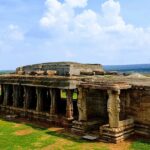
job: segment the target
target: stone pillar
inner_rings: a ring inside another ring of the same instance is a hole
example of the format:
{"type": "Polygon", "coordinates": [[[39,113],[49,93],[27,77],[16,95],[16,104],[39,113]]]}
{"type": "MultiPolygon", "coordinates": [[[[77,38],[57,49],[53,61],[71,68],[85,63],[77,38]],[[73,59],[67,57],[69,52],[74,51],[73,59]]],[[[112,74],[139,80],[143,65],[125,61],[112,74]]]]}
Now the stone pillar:
{"type": "Polygon", "coordinates": [[[72,99],[73,95],[73,91],[68,89],[67,91],[66,89],[66,93],[67,99],[66,97],[67,102],[66,109],[66,118],[69,120],[73,120],[73,100],[72,99]]]}
{"type": "Polygon", "coordinates": [[[38,87],[36,89],[37,101],[36,110],[37,112],[41,112],[43,108],[43,99],[44,101],[43,97],[43,93],[42,90],[43,92],[42,88],[38,87]]]}
{"type": "Polygon", "coordinates": [[[0,104],[3,104],[4,96],[4,92],[3,85],[1,85],[1,89],[0,93],[1,91],[0,96],[0,104]]]}
{"type": "Polygon", "coordinates": [[[9,97],[10,93],[9,89],[10,91],[9,86],[10,85],[4,84],[3,86],[4,96],[3,105],[6,106],[8,105],[9,97]]]}
{"type": "Polygon", "coordinates": [[[108,98],[107,108],[109,119],[109,124],[110,128],[115,128],[119,127],[119,121],[120,105],[120,100],[119,96],[120,94],[120,90],[115,90],[117,91],[112,90],[108,90],[109,100],[108,98]]]}
{"type": "Polygon", "coordinates": [[[78,88],[78,99],[77,103],[79,115],[79,119],[77,120],[82,121],[87,121],[87,113],[86,98],[86,90],[82,88],[78,88]]]}
{"type": "Polygon", "coordinates": [[[17,85],[13,85],[13,107],[18,107],[19,99],[20,87],[17,85]]]}
{"type": "Polygon", "coordinates": [[[50,89],[51,105],[50,108],[50,115],[55,115],[56,113],[56,96],[57,98],[56,93],[56,89],[50,89]]]}
{"type": "Polygon", "coordinates": [[[32,90],[31,91],[30,87],[24,86],[24,107],[25,111],[27,109],[29,109],[30,102],[31,98],[31,94],[32,90]]]}

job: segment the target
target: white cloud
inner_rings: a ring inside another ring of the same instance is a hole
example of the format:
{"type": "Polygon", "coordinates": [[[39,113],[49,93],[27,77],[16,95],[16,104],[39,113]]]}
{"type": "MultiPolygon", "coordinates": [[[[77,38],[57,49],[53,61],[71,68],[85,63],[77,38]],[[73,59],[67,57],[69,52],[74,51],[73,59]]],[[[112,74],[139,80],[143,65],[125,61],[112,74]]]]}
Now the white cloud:
{"type": "Polygon", "coordinates": [[[104,14],[104,15],[111,16],[116,16],[120,15],[120,5],[118,1],[110,0],[106,1],[106,2],[102,4],[102,10],[104,14]]]}
{"type": "Polygon", "coordinates": [[[49,40],[53,39],[53,44],[50,46],[61,51],[62,47],[68,51],[72,54],[73,53],[77,60],[82,56],[84,61],[84,58],[89,57],[89,61],[92,60],[113,64],[126,63],[137,63],[136,59],[140,60],[139,56],[146,56],[147,61],[149,61],[150,55],[149,51],[150,49],[150,28],[137,27],[130,23],[126,23],[121,14],[121,7],[119,1],[115,0],[106,0],[101,6],[101,13],[90,9],[86,7],[88,4],[88,0],[65,0],[63,3],[58,0],[46,0],[47,9],[44,14],[40,21],[41,26],[46,29],[51,35],[49,40]],[[119,60],[124,60],[124,57],[130,55],[135,59],[129,59],[129,62],[123,62],[119,60]],[[75,8],[80,7],[82,11],[78,12],[75,8]],[[61,43],[58,47],[58,44],[61,40],[61,43]],[[142,48],[142,54],[140,53],[142,48]]]}
{"type": "Polygon", "coordinates": [[[87,7],[87,1],[89,0],[65,0],[65,1],[69,6],[74,8],[77,7],[81,7],[82,8],[83,6],[83,9],[86,5],[87,7]]]}

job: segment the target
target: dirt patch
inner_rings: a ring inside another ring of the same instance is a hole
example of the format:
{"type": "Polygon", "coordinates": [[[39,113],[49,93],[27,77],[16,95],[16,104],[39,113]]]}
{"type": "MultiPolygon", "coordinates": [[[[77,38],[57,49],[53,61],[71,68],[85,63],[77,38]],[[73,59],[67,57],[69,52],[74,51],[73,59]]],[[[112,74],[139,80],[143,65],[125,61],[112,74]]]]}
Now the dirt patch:
{"type": "Polygon", "coordinates": [[[16,124],[15,123],[14,128],[17,128],[21,126],[23,124],[16,124]]]}
{"type": "Polygon", "coordinates": [[[20,130],[14,133],[17,135],[21,136],[28,135],[34,132],[33,131],[32,129],[23,129],[25,130],[20,130]]]}
{"type": "Polygon", "coordinates": [[[108,146],[110,150],[129,150],[132,143],[132,141],[128,140],[124,141],[123,141],[119,143],[115,144],[107,144],[107,146],[108,146]]]}
{"type": "Polygon", "coordinates": [[[62,147],[73,144],[73,142],[69,140],[63,139],[58,139],[57,142],[51,145],[49,145],[43,148],[42,150],[51,150],[49,149],[53,150],[58,149],[64,150],[64,148],[62,147]]]}
{"type": "Polygon", "coordinates": [[[51,127],[47,129],[50,131],[57,132],[64,132],[64,128],[55,127],[51,127]]]}

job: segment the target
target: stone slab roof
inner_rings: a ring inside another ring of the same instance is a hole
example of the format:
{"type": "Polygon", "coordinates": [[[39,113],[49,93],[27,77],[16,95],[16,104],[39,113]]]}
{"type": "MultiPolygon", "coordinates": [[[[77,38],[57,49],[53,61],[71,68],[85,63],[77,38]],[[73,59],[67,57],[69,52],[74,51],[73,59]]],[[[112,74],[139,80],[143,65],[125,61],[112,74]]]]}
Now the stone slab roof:
{"type": "Polygon", "coordinates": [[[0,75],[0,84],[18,84],[34,86],[42,86],[56,88],[61,88],[68,89],[66,88],[72,89],[76,88],[79,86],[87,88],[107,89],[127,89],[132,87],[137,88],[150,88],[150,77],[140,77],[142,78],[136,77],[134,78],[129,76],[117,75],[105,75],[85,76],[57,76],[50,76],[44,75],[40,76],[28,75],[6,74],[8,75],[0,75]]]}

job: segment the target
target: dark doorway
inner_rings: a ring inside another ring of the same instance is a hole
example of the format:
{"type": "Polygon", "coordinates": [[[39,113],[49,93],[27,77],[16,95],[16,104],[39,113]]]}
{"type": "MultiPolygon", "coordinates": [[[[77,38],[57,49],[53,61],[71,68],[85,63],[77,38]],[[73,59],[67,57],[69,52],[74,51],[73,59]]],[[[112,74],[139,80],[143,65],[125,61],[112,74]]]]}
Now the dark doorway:
{"type": "Polygon", "coordinates": [[[50,92],[48,88],[43,88],[42,93],[43,91],[43,110],[44,112],[48,112],[49,113],[50,112],[50,108],[51,102],[50,92]]]}
{"type": "Polygon", "coordinates": [[[66,114],[66,103],[67,105],[66,98],[66,91],[64,90],[60,90],[59,95],[60,95],[60,99],[57,100],[57,105],[58,111],[57,109],[58,113],[59,114],[65,116],[66,114]]]}
{"type": "Polygon", "coordinates": [[[34,110],[36,110],[37,100],[36,92],[36,88],[34,87],[30,87],[31,92],[30,90],[31,94],[30,96],[31,96],[29,105],[29,109],[34,110]]]}
{"type": "Polygon", "coordinates": [[[19,86],[19,92],[18,105],[17,107],[22,108],[23,108],[24,102],[24,87],[23,86],[19,86]]]}
{"type": "Polygon", "coordinates": [[[13,86],[11,85],[4,85],[9,87],[7,87],[8,89],[8,104],[6,105],[11,106],[13,106],[13,86]]]}

